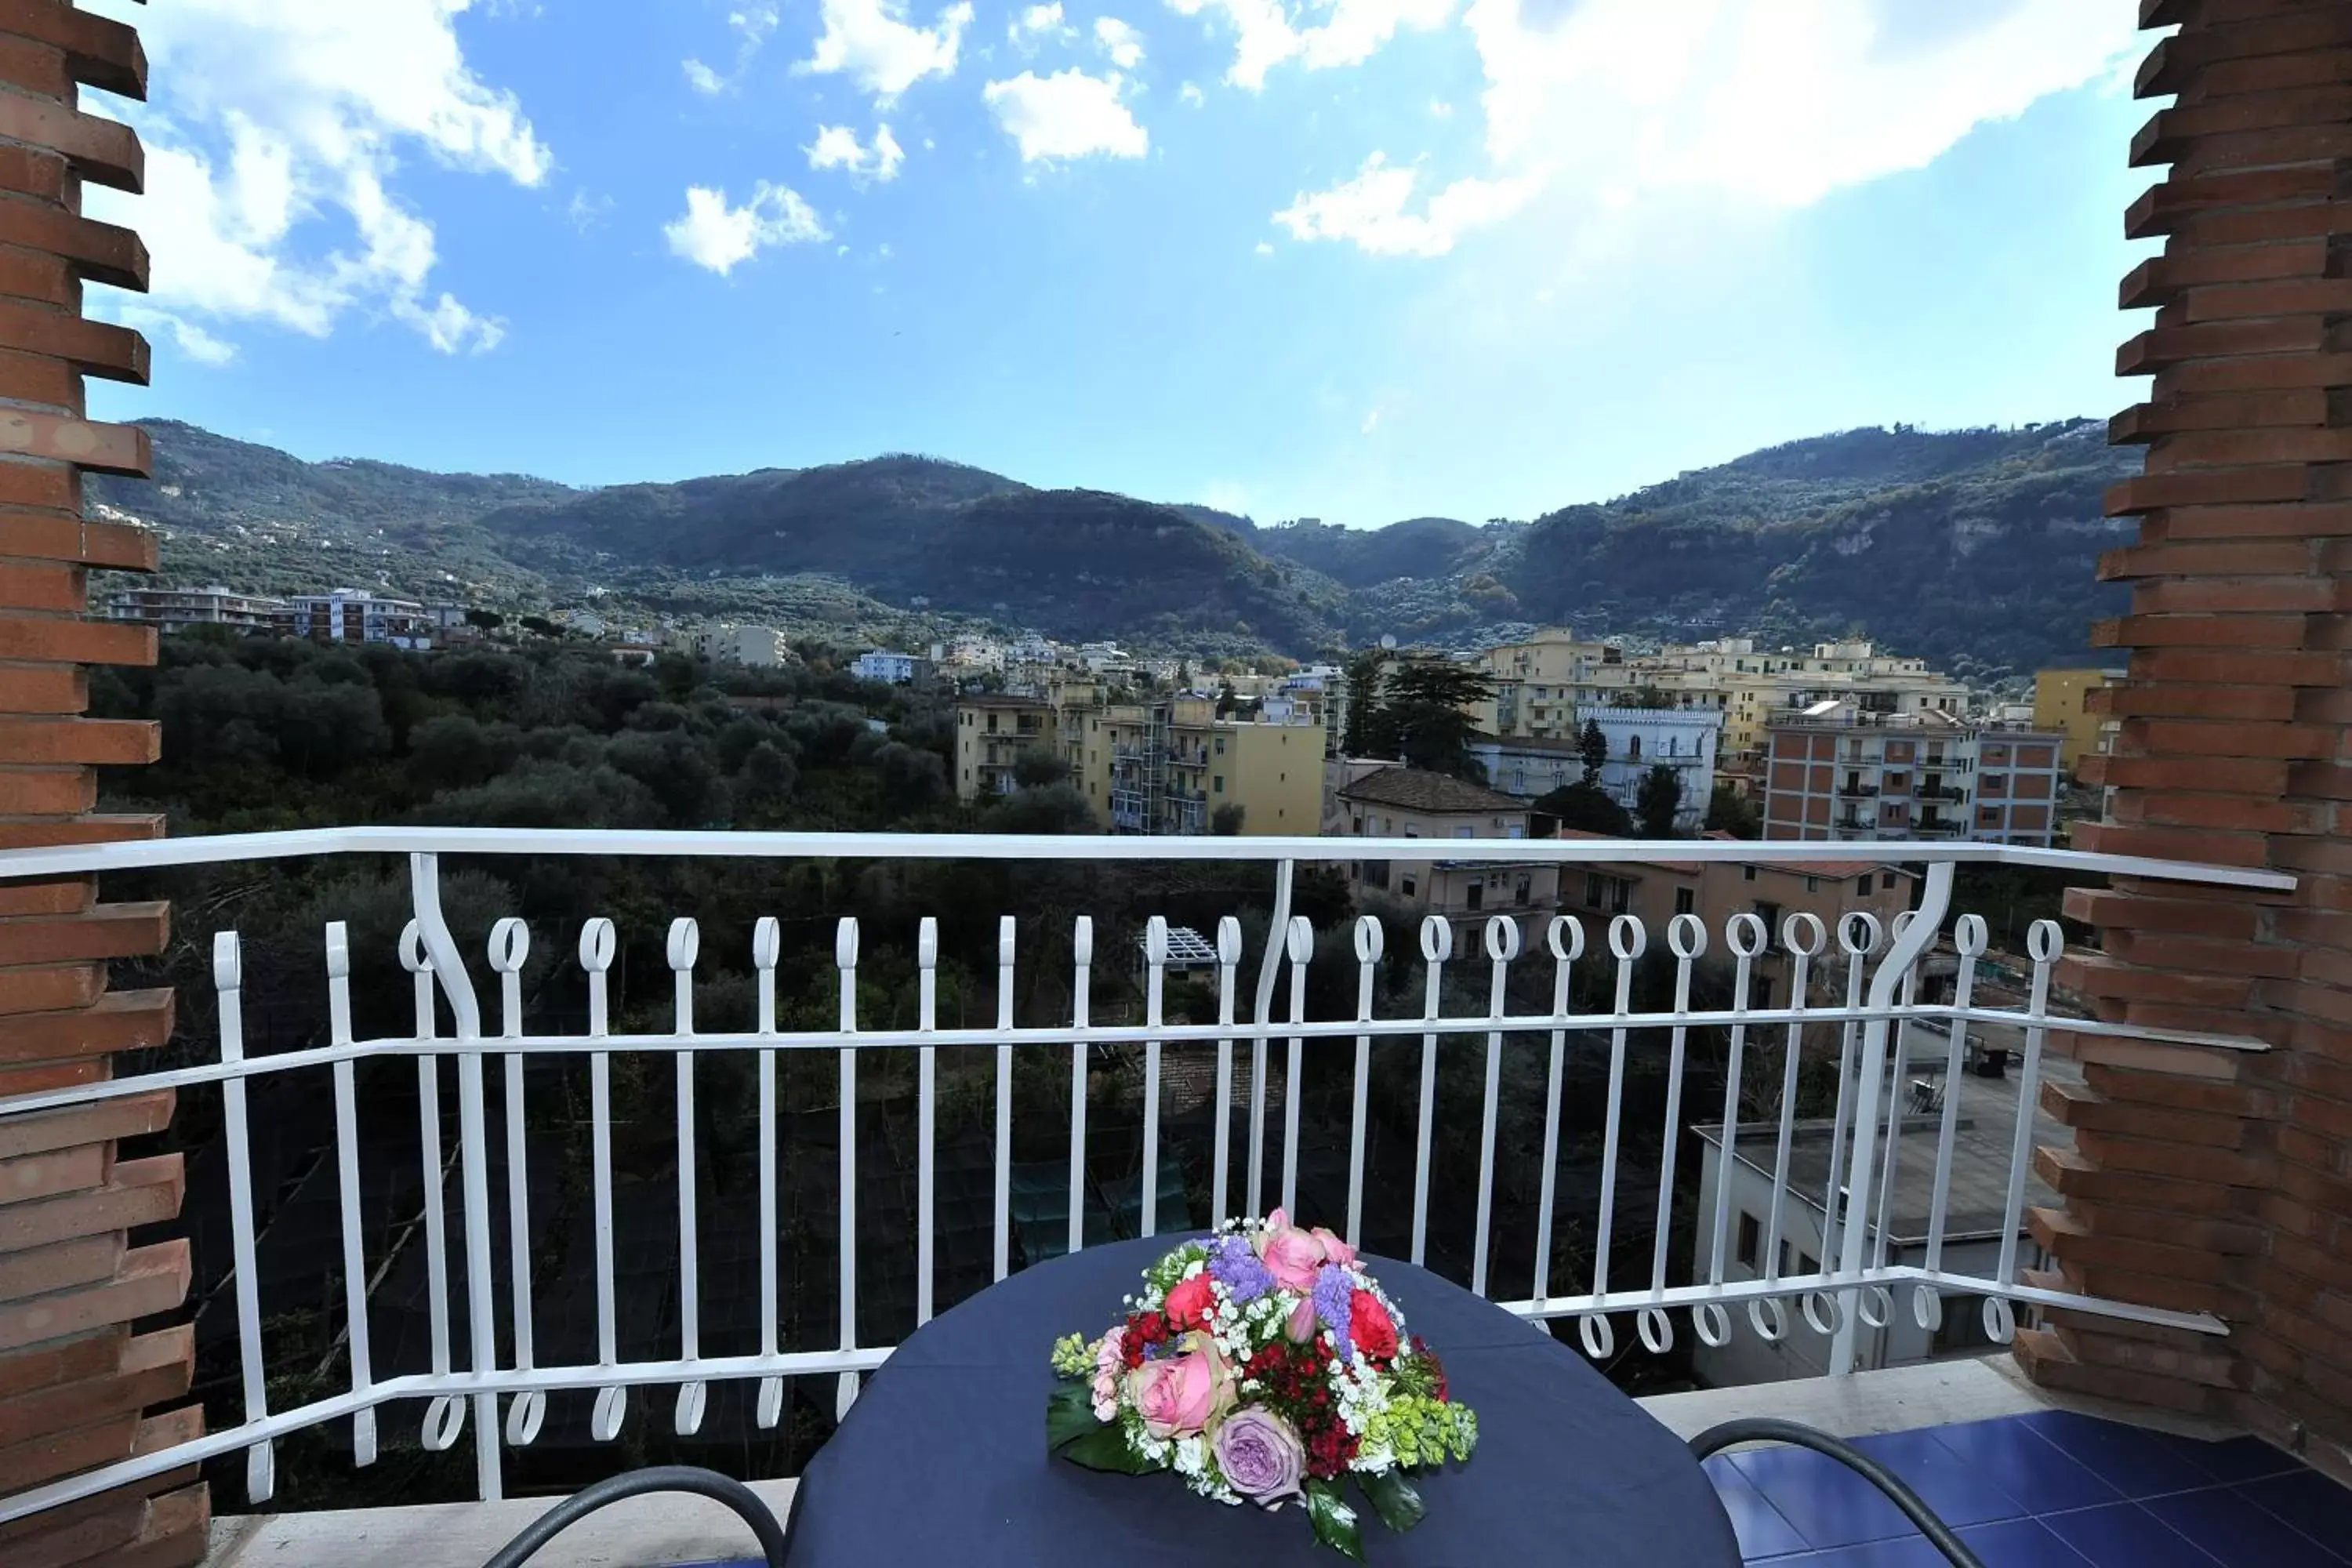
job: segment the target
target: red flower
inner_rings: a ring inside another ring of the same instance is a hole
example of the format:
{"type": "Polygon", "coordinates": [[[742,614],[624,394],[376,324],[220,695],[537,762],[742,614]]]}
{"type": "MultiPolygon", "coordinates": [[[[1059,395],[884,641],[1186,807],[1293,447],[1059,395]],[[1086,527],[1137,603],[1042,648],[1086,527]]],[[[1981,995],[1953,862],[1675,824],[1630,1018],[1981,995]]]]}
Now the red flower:
{"type": "Polygon", "coordinates": [[[1205,1327],[1215,1304],[1212,1279],[1204,1272],[1182,1281],[1168,1293],[1163,1308],[1168,1321],[1176,1330],[1182,1331],[1205,1327]]]}
{"type": "Polygon", "coordinates": [[[1394,1324],[1384,1306],[1370,1292],[1360,1289],[1353,1292],[1349,1305],[1349,1334],[1352,1347],[1375,1363],[1384,1363],[1393,1359],[1398,1350],[1398,1339],[1394,1324]]]}

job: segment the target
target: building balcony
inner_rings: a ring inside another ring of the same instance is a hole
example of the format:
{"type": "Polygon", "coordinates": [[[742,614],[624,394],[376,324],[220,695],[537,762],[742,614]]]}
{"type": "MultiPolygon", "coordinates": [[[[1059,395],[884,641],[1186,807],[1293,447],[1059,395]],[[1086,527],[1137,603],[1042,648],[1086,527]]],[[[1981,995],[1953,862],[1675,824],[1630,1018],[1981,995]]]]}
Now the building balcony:
{"type": "MultiPolygon", "coordinates": [[[[2065,1130],[2018,1122],[2067,1064],[2043,1052],[2053,1029],[2220,1054],[2263,1049],[2256,1040],[2062,1016],[2046,1000],[2063,942],[2054,922],[2035,927],[2026,1001],[2000,1006],[1906,983],[1941,963],[1976,973],[1982,925],[1944,952],[1958,862],[2004,859],[2005,847],[1910,842],[1883,852],[1927,866],[1918,910],[1875,931],[1830,931],[1803,915],[1768,933],[1745,913],[1717,931],[1511,909],[1433,911],[1402,954],[1370,915],[1334,946],[1292,911],[1290,869],[1331,858],[1426,859],[1430,841],[402,828],[331,829],[0,851],[0,881],[313,858],[396,868],[410,919],[388,948],[334,920],[315,963],[253,964],[236,928],[208,929],[211,985],[182,996],[189,1044],[102,1079],[0,1099],[0,1117],[100,1106],[173,1090],[201,1149],[189,1166],[209,1422],[194,1441],[0,1495],[0,1524],[203,1462],[225,1512],[271,1501],[280,1458],[304,1469],[287,1489],[316,1499],[344,1455],[414,1439],[461,1451],[485,1500],[502,1496],[510,1467],[556,1476],[607,1465],[630,1410],[738,1456],[781,1421],[837,1418],[911,1327],[1018,1268],[1110,1237],[1176,1233],[1281,1205],[1385,1255],[1411,1255],[1610,1363],[1623,1337],[1665,1351],[1895,1320],[1979,1319],[1992,1346],[2052,1310],[2219,1336],[2218,1320],[2080,1292],[2033,1268],[2026,1206],[2055,1201],[2032,1174],[2032,1146],[2065,1130]],[[1252,860],[1280,871],[1220,925],[1204,1022],[1151,1022],[1170,948],[1150,881],[1131,889],[1124,929],[1082,912],[1048,935],[1033,910],[942,908],[901,928],[803,910],[624,932],[591,908],[531,924],[483,905],[499,870],[533,856],[603,864],[696,865],[695,887],[798,861],[1070,863],[1094,871],[1252,860]],[[1708,1136],[1779,1192],[1761,1254],[1774,1256],[1784,1210],[1815,1226],[1808,1270],[1741,1268],[1742,1228],[1701,1230],[1694,1261],[1669,1271],[1673,1206],[1721,1203],[1675,1173],[1708,1136]],[[1689,1090],[1658,1146],[1610,1135],[1602,1165],[1555,1157],[1592,1131],[1546,1058],[1599,1069],[1637,1040],[1643,1092],[1689,1090]],[[1531,1120],[1508,1136],[1453,1087],[1367,1106],[1369,1056],[1353,1044],[1431,1040],[1480,1058],[1531,1120]],[[1703,1090],[1704,1074],[1741,1043],[1777,1085],[1780,1041],[1822,1068],[1818,1105],[1703,1090]],[[1816,980],[1763,1002],[1712,966],[1770,943],[1816,980]],[[2009,1042],[2015,1076],[1994,1086],[1948,1068],[1989,1038],[2009,1042]],[[1634,1006],[1634,968],[1664,961],[1685,1007],[1634,1006]],[[1616,1240],[1603,1258],[1555,1244],[1608,1204],[1616,1240]],[[1313,1014],[1307,969],[1336,963],[1346,1005],[1313,1014]],[[1421,1138],[1362,1137],[1370,1114],[1419,1120],[1421,1138]],[[272,1019],[315,1005],[318,1034],[274,1039],[272,1019]],[[1292,1097],[1310,1051],[1341,1093],[1292,1097]],[[1917,1114],[1913,1085],[1942,1064],[1943,1110],[1917,1114]],[[320,1316],[326,1355],[289,1343],[302,1314],[320,1316]],[[1231,1114],[1202,1113],[1201,1082],[1232,1082],[1231,1114]],[[1281,940],[1244,953],[1242,913],[1281,940]],[[952,965],[961,1005],[939,1006],[934,978],[952,965]],[[1139,1184],[1137,1147],[1175,1173],[1139,1184]],[[838,991],[837,1015],[812,1018],[805,999],[838,991]],[[1476,1208],[1478,1226],[1425,1225],[1476,1208]]],[[[1532,869],[1656,860],[1806,861],[1817,842],[1481,840],[1482,861],[1532,869]]],[[[2284,886],[2274,873],[2041,850],[2032,864],[2248,888],[2284,886]]],[[[1832,1378],[1869,1369],[1879,1338],[1814,1334],[1832,1378]]]]}
{"type": "Polygon", "coordinates": [[[1938,800],[1951,802],[1958,802],[1964,798],[1963,792],[1954,786],[1940,784],[1922,785],[1917,792],[1918,797],[1924,800],[1938,800]]]}
{"type": "Polygon", "coordinates": [[[1877,796],[1881,793],[1878,785],[1853,781],[1846,781],[1836,784],[1834,794],[1841,798],[1869,798],[1877,796]]]}

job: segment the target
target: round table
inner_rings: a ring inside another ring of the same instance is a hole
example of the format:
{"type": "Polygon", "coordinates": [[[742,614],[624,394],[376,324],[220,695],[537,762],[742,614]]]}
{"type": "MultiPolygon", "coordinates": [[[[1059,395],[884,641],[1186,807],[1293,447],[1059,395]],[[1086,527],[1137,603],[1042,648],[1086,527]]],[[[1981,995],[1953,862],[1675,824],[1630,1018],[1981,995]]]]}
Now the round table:
{"type": "MultiPolygon", "coordinates": [[[[1285,1563],[1329,1568],[1344,1560],[1317,1545],[1304,1516],[1222,1505],[1195,1496],[1174,1475],[1127,1476],[1095,1472],[1047,1455],[1044,1426],[1053,1341],[1074,1331],[1090,1338],[1110,1326],[1144,1268],[1183,1238],[1181,1234],[1090,1247],[1012,1276],[917,1330],[870,1379],[844,1423],[807,1468],[793,1496],[787,1561],[809,1568],[947,1563],[1038,1565],[1285,1563]]],[[[1419,1476],[1427,1517],[1403,1535],[1383,1527],[1354,1489],[1368,1560],[1374,1565],[1571,1563],[1582,1568],[1735,1568],[1741,1562],[1731,1525],[1710,1483],[1685,1445],[1569,1349],[1535,1326],[1417,1267],[1370,1258],[1366,1265],[1444,1361],[1454,1394],[1479,1415],[1480,1445],[1468,1464],[1419,1476]]]]}

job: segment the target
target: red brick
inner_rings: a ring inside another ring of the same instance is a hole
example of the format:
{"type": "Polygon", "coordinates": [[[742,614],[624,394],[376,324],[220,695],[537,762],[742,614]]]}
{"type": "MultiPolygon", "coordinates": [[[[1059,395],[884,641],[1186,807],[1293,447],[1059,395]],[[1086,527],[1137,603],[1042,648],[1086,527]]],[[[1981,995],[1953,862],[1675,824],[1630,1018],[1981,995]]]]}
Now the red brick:
{"type": "Polygon", "coordinates": [[[2157,529],[2166,542],[2228,539],[2342,537],[2352,534],[2352,503],[2291,503],[2245,507],[2176,508],[2145,515],[2142,533],[2157,529]]]}
{"type": "Polygon", "coordinates": [[[2112,755],[2084,759],[2085,765],[2095,761],[2100,766],[2084,773],[2084,782],[2116,787],[2201,791],[2261,798],[2274,796],[2287,787],[2288,764],[2277,760],[2200,757],[2179,759],[2112,755]]]}
{"type": "Polygon", "coordinates": [[[0,1527],[0,1541],[5,1541],[10,1568],[73,1568],[137,1542],[145,1527],[150,1506],[144,1497],[114,1492],[86,1500],[82,1505],[65,1505],[0,1527]],[[37,1526],[28,1533],[8,1535],[6,1531],[37,1526]]]}
{"type": "Polygon", "coordinates": [[[2315,318],[2294,317],[2152,327],[2132,338],[2118,350],[2115,373],[2120,376],[2147,374],[2179,362],[2195,359],[2316,353],[2326,347],[2324,328],[2315,318]]]}
{"type": "Polygon", "coordinates": [[[209,1493],[205,1487],[191,1486],[159,1498],[152,1504],[139,1541],[113,1556],[108,1568],[194,1568],[205,1560],[209,1546],[209,1493]]]}
{"type": "Polygon", "coordinates": [[[0,1062],[47,1060],[68,1056],[97,1054],[156,1047],[169,1040],[174,1016],[174,994],[167,988],[110,992],[90,1007],[82,1010],[0,1016],[0,1062]]]}
{"type": "Polygon", "coordinates": [[[73,86],[62,51],[29,38],[11,37],[0,30],[0,79],[27,91],[62,100],[69,95],[73,86]]]}
{"type": "Polygon", "coordinates": [[[184,1325],[131,1339],[124,1348],[120,1370],[104,1378],[47,1388],[0,1403],[0,1447],[27,1441],[42,1434],[124,1414],[135,1415],[148,1405],[163,1404],[184,1396],[188,1392],[194,1360],[193,1329],[184,1325]]]}
{"type": "MultiPolygon", "coordinates": [[[[0,513],[0,552],[12,556],[78,561],[92,565],[143,572],[154,572],[159,566],[160,536],[152,530],[131,524],[90,521],[70,517],[37,517],[0,513]]],[[[69,507],[78,490],[71,469],[60,467],[45,468],[21,464],[0,464],[0,501],[6,501],[5,484],[12,474],[37,475],[55,484],[69,507]]]]}
{"type": "Polygon", "coordinates": [[[2167,899],[2104,889],[2069,888],[2063,891],[2063,910],[2068,918],[2098,926],[2211,938],[2226,944],[2252,941],[2259,928],[2260,913],[2252,906],[2198,897],[2167,899]]]}
{"type": "Polygon", "coordinates": [[[0,1097],[47,1092],[105,1080],[107,1074],[103,1061],[83,1060],[61,1060],[15,1066],[0,1064],[0,1097]]]}
{"type": "Polygon", "coordinates": [[[2252,98],[2238,97],[2158,110],[2133,136],[2128,162],[2134,167],[2172,163],[2202,138],[2232,136],[2280,127],[2336,125],[2352,119],[2352,91],[2340,84],[2294,91],[2273,92],[2252,98]]]}
{"type": "Polygon", "coordinates": [[[88,672],[77,667],[13,666],[0,672],[0,714],[26,713],[45,714],[78,714],[88,706],[88,672]]]}
{"type": "Polygon", "coordinates": [[[2139,1102],[2113,1100],[2089,1088],[2053,1080],[2041,1085],[2040,1102],[2045,1111],[2064,1125],[2219,1148],[2237,1148],[2244,1142],[2245,1123],[2237,1117],[2157,1108],[2139,1102]]]}
{"type": "Polygon", "coordinates": [[[2255,1120],[2267,1120],[2278,1113],[2278,1095],[2270,1089],[2252,1084],[2183,1079],[2163,1074],[2123,1069],[2095,1063],[2084,1070],[2087,1087],[2112,1100],[2255,1120]]]}
{"type": "Polygon", "coordinates": [[[2187,1298],[2201,1304],[2186,1310],[2200,1310],[2207,1298],[2197,1287],[2220,1283],[2227,1269],[2226,1260],[2220,1256],[2136,1238],[2109,1237],[2095,1233],[2061,1210],[2029,1205],[2027,1212],[2028,1226],[2037,1241],[2054,1257],[2082,1271],[2119,1270],[2179,1283],[2187,1298]]]}
{"type": "Polygon", "coordinates": [[[11,1397],[25,1391],[102,1376],[118,1367],[130,1334],[121,1325],[112,1325],[91,1333],[46,1342],[26,1350],[0,1355],[0,1398],[11,1397]]]}
{"type": "MultiPolygon", "coordinates": [[[[2212,395],[2137,405],[2110,418],[2108,436],[2110,443],[2129,444],[2148,440],[2168,432],[2325,425],[2329,414],[2326,389],[2311,387],[2212,395]]],[[[2352,290],[2352,281],[2343,286],[2352,290]]]]}
{"type": "Polygon", "coordinates": [[[156,761],[160,755],[160,725],[149,720],[97,720],[79,717],[13,719],[0,716],[0,755],[20,763],[76,763],[103,765],[133,765],[156,761]]]}
{"type": "Polygon", "coordinates": [[[2342,579],[2314,575],[2298,578],[2270,577],[2238,580],[2213,578],[2171,578],[2138,581],[2133,588],[2129,613],[2141,617],[2162,615],[2326,614],[2352,610],[2352,591],[2342,579]]]}
{"type": "Polygon", "coordinates": [[[47,1246],[60,1240],[158,1223],[177,1215],[184,1197],[184,1175],[181,1155],[177,1152],[115,1164],[111,1176],[102,1185],[42,1201],[0,1205],[0,1249],[11,1250],[47,1246]]]}
{"type": "Polygon", "coordinates": [[[154,663],[156,633],[151,626],[70,619],[0,616],[0,658],[72,663],[148,665],[154,663]]]}
{"type": "MultiPolygon", "coordinates": [[[[103,1285],[0,1305],[0,1349],[12,1349],[56,1337],[172,1310],[184,1302],[189,1281],[188,1243],[176,1239],[127,1252],[114,1279],[103,1285]]],[[[5,1471],[0,1469],[0,1485],[6,1485],[5,1471]]]]}
{"type": "MultiPolygon", "coordinates": [[[[89,907],[95,900],[95,882],[93,878],[85,877],[37,881],[0,881],[0,919],[32,914],[73,912],[89,907]]],[[[0,1017],[0,1028],[5,1028],[5,1017],[0,1017]]]]}
{"type": "MultiPolygon", "coordinates": [[[[2239,284],[2217,284],[2190,288],[2185,294],[2188,320],[2192,323],[2243,318],[2301,314],[2329,314],[2352,311],[2352,279],[2322,279],[2270,280],[2239,284]]],[[[2337,132],[2352,142],[2352,132],[2337,132]]],[[[2273,419],[2263,423],[2288,423],[2273,419]]]]}
{"type": "Polygon", "coordinates": [[[0,968],[0,1013],[36,1012],[87,1006],[102,993],[106,979],[104,965],[97,963],[0,968]]]}
{"type": "MultiPolygon", "coordinates": [[[[138,1422],[135,1415],[120,1414],[0,1449],[0,1488],[12,1494],[73,1473],[127,1458],[138,1422]]],[[[0,1321],[5,1321],[5,1308],[0,1308],[0,1321]]]]}
{"type": "Polygon", "coordinates": [[[2340,1257],[2290,1234],[2276,1234],[2273,1237],[2270,1257],[2274,1263],[2315,1283],[2337,1291],[2352,1291],[2352,1258],[2340,1257]]]}
{"type": "Polygon", "coordinates": [[[146,431],[138,426],[89,421],[22,409],[0,408],[0,452],[75,464],[82,468],[143,478],[152,471],[152,446],[146,431]]]}
{"type": "Polygon", "coordinates": [[[2110,819],[2122,824],[2283,833],[2324,833],[2332,829],[2333,810],[2312,803],[2253,800],[2242,796],[2118,792],[2111,805],[2110,819]]]}
{"type": "MultiPolygon", "coordinates": [[[[2184,1146],[2163,1142],[2119,1136],[2092,1130],[2077,1130],[2077,1146],[2083,1155],[2108,1174],[2144,1173],[2171,1179],[2262,1187],[2274,1181],[2276,1161],[2258,1152],[2184,1146]]],[[[2165,1207],[2164,1204],[2153,1202],[2140,1206],[2165,1207]]]]}
{"type": "Polygon", "coordinates": [[[2056,974],[2058,984],[2087,995],[2114,996],[2185,1005],[2226,1008],[2242,1007],[2251,989],[2252,979],[2242,974],[2217,975],[2181,973],[2132,967],[2098,953],[2070,952],[2060,960],[2056,974]]]}
{"type": "Polygon", "coordinates": [[[2093,646],[2142,648],[2293,649],[2300,648],[2307,631],[2300,616],[2135,616],[2093,625],[2093,646]]]}
{"type": "MultiPolygon", "coordinates": [[[[78,419],[85,416],[85,396],[79,373],[59,360],[0,349],[0,396],[22,405],[38,405],[50,412],[78,419]]],[[[6,148],[0,145],[0,188],[9,188],[6,148]]]]}
{"type": "Polygon", "coordinates": [[[2290,759],[2324,757],[2333,753],[2337,737],[2326,727],[2279,723],[2149,721],[2145,725],[2145,743],[2150,751],[2163,753],[2269,757],[2290,759]]]}
{"type": "Polygon", "coordinates": [[[146,338],[136,331],[87,320],[75,312],[0,300],[0,340],[24,352],[50,355],[64,360],[85,374],[146,385],[151,373],[151,351],[146,338]]]}
{"type": "Polygon", "coordinates": [[[2287,720],[2294,710],[2294,689],[2282,685],[2167,684],[2131,684],[2096,689],[2084,693],[2084,710],[2118,717],[2233,718],[2240,720],[2287,720]]]}
{"type": "Polygon", "coordinates": [[[35,963],[141,956],[161,952],[169,934],[168,905],[158,901],[101,905],[78,916],[0,924],[0,948],[16,961],[35,963]]]}
{"type": "Polygon", "coordinates": [[[2112,929],[2101,932],[2107,953],[2119,963],[2159,968],[2283,978],[2294,973],[2301,954],[2293,947],[2259,945],[2247,942],[2222,942],[2186,936],[2158,934],[2126,929],[2112,929]]]}
{"type": "Polygon", "coordinates": [[[148,289],[149,255],[136,232],[75,215],[46,203],[0,195],[0,233],[6,234],[10,244],[63,258],[86,279],[141,292],[148,289]]]}
{"type": "MultiPolygon", "coordinates": [[[[79,280],[61,258],[35,252],[0,248],[0,296],[37,300],[79,310],[79,280]]],[[[11,51],[11,41],[0,36],[0,79],[9,76],[5,68],[11,51]]]]}
{"type": "MultiPolygon", "coordinates": [[[[0,821],[0,848],[13,848],[120,842],[157,838],[163,836],[164,820],[160,814],[100,814],[68,819],[0,821]]],[[[0,1003],[0,1012],[13,1010],[0,1003]]]]}
{"type": "Polygon", "coordinates": [[[2258,207],[2213,209],[2184,215],[2171,224],[2172,244],[2182,249],[2264,244],[2352,231],[2352,200],[2258,207]]]}
{"type": "Polygon", "coordinates": [[[2147,472],[2183,478],[2188,471],[2211,468],[2352,461],[2352,429],[2278,428],[2193,431],[2171,435],[2149,449],[2147,472]]]}
{"type": "Polygon", "coordinates": [[[156,1131],[170,1123],[175,1099],[171,1089],[158,1089],[85,1105],[0,1119],[0,1159],[64,1149],[156,1131]]]}
{"type": "MultiPolygon", "coordinates": [[[[2352,384],[2352,353],[2306,353],[2214,360],[2185,360],[2157,369],[2152,384],[2153,400],[2161,403],[2180,395],[2234,393],[2302,387],[2333,387],[2352,384]]],[[[2252,251],[2269,247],[2249,247],[2252,251]]]]}
{"type": "Polygon", "coordinates": [[[2227,543],[2169,543],[2121,548],[2105,552],[2099,559],[2098,575],[2103,581],[2144,576],[2297,577],[2311,572],[2315,563],[2313,544],[2298,538],[2272,542],[2234,541],[2227,543]]]}
{"type": "Polygon", "coordinates": [[[94,1142],[22,1153],[0,1160],[0,1205],[30,1203],[97,1187],[106,1179],[107,1153],[104,1145],[94,1142]]]}
{"type": "Polygon", "coordinates": [[[2296,125],[2201,137],[2186,148],[2172,168],[2175,175],[2211,175],[2332,161],[2352,153],[2352,130],[2341,125],[2296,125]]]}
{"type": "Polygon", "coordinates": [[[62,51],[74,80],[142,100],[146,95],[147,60],[134,27],[47,0],[0,0],[0,31],[17,34],[62,51]]]}
{"type": "Polygon", "coordinates": [[[2231,1184],[2136,1169],[2106,1169],[2077,1150],[2038,1146],[2034,1153],[2034,1170],[2047,1184],[2069,1198],[2095,1203],[2116,1202],[2139,1207],[2215,1217],[2227,1216],[2236,1212],[2231,1184]]]}
{"type": "Polygon", "coordinates": [[[123,1251],[123,1239],[118,1233],[74,1237],[36,1248],[0,1254],[0,1302],[98,1282],[111,1277],[123,1251]]]}
{"type": "Polygon", "coordinates": [[[58,563],[14,563],[0,562],[0,607],[74,614],[81,614],[86,606],[86,572],[77,564],[58,563]]]}
{"type": "Polygon", "coordinates": [[[2099,853],[2137,856],[2159,859],[2199,862],[2222,866],[2258,867],[2265,864],[2265,842],[2257,835],[2085,822],[2075,825],[2073,837],[2075,847],[2099,853]]]}
{"type": "Polygon", "coordinates": [[[120,121],[81,113],[63,104],[12,93],[0,99],[0,137],[51,149],[69,159],[81,179],[137,194],[143,188],[144,153],[135,131],[120,121]]]}
{"type": "Polygon", "coordinates": [[[80,768],[52,769],[0,769],[0,815],[71,815],[90,810],[96,803],[97,778],[93,772],[80,768]]]}

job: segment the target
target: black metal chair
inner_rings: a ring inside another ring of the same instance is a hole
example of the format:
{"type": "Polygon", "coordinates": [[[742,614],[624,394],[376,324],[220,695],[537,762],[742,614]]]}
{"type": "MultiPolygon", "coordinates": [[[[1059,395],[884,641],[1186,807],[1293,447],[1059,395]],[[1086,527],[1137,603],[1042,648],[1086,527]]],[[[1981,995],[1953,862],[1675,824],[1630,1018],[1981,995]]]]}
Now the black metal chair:
{"type": "Polygon", "coordinates": [[[1690,1439],[1689,1447],[1700,1461],[1726,1448],[1747,1443],[1778,1442],[1807,1447],[1836,1459],[1868,1481],[1890,1500],[1955,1568],[1984,1568],[1981,1562],[1906,1484],[1878,1462],[1841,1439],[1798,1423],[1779,1418],[1755,1417],[1724,1422],[1690,1439]]]}

